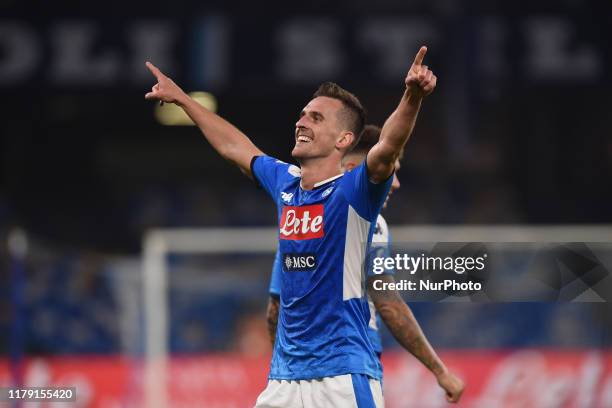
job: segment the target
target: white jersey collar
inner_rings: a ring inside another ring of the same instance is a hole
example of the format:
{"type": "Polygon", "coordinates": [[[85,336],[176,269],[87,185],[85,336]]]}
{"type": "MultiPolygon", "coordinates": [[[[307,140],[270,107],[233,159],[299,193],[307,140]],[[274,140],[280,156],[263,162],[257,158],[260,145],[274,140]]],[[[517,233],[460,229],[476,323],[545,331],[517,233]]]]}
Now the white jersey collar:
{"type": "MultiPolygon", "coordinates": [[[[340,173],[340,174],[334,176],[319,182],[315,183],[312,188],[316,188],[327,183],[336,179],[344,175],[344,173],[340,173]]],[[[300,185],[301,187],[301,183],[300,181],[300,185]]]]}

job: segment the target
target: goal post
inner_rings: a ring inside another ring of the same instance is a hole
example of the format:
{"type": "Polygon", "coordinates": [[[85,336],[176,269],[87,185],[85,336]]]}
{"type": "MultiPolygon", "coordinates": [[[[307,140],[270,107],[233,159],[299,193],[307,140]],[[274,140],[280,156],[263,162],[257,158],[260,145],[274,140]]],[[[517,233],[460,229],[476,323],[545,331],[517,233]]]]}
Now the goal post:
{"type": "MultiPolygon", "coordinates": [[[[246,227],[244,228],[196,228],[154,229],[145,234],[143,240],[142,277],[143,300],[144,304],[145,361],[144,396],[145,406],[153,408],[165,408],[170,406],[168,393],[166,384],[169,360],[169,343],[168,254],[229,254],[234,253],[273,254],[277,247],[278,229],[271,227],[246,227]]],[[[391,227],[391,232],[394,242],[410,243],[437,242],[530,242],[536,243],[559,242],[612,242],[612,225],[563,225],[541,226],[507,225],[459,226],[404,225],[391,227]]]]}
{"type": "Polygon", "coordinates": [[[143,284],[145,343],[145,406],[155,408],[164,408],[169,406],[166,384],[166,375],[168,367],[168,298],[167,294],[168,274],[166,259],[169,254],[217,254],[241,252],[256,253],[274,253],[277,242],[274,228],[180,228],[178,229],[154,229],[145,234],[143,248],[143,284]]]}

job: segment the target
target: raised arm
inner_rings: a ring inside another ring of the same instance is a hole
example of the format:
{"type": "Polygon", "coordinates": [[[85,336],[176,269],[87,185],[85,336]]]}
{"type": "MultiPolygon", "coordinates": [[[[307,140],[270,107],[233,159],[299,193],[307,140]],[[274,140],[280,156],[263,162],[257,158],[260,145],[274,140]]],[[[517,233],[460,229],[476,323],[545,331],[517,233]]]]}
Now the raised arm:
{"type": "Polygon", "coordinates": [[[145,96],[145,99],[159,100],[168,103],[174,103],[181,107],[200,129],[207,140],[216,151],[225,159],[238,166],[247,176],[252,177],[250,167],[251,161],[254,156],[263,154],[251,141],[248,137],[233,125],[214,113],[205,108],[190,97],[168,77],[150,62],[146,62],[146,66],[158,81],[145,96]]]}
{"type": "Polygon", "coordinates": [[[394,165],[412,132],[424,97],[432,93],[437,83],[437,77],[422,63],[428,48],[423,45],[417,54],[405,80],[406,88],[398,106],[385,122],[378,142],[369,152],[367,158],[367,165],[370,178],[373,182],[380,182],[385,180],[393,173],[394,165]]]}
{"type": "Polygon", "coordinates": [[[428,341],[407,304],[395,290],[375,290],[373,281],[380,280],[387,283],[395,282],[392,275],[379,275],[368,278],[368,288],[369,294],[375,305],[376,309],[396,340],[422,363],[433,373],[441,387],[445,390],[447,401],[453,403],[458,401],[464,389],[464,385],[462,381],[448,370],[428,341]]]}

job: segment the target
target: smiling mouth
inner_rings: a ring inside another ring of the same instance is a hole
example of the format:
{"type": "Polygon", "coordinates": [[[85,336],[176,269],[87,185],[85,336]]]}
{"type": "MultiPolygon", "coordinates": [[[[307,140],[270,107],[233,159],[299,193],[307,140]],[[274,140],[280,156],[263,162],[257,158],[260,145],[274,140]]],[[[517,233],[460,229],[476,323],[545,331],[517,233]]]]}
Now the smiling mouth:
{"type": "Polygon", "coordinates": [[[297,139],[295,140],[299,143],[308,143],[312,142],[313,139],[312,138],[305,135],[298,135],[297,139]]]}

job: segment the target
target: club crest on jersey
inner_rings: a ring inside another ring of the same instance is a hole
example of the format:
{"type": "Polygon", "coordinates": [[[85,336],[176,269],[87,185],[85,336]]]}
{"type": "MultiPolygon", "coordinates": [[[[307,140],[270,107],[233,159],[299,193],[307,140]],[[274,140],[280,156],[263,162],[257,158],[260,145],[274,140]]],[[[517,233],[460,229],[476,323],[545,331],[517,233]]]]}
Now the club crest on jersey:
{"type": "Polygon", "coordinates": [[[334,187],[330,187],[324,191],[321,196],[323,198],[327,197],[332,191],[334,187]]]}
{"type": "Polygon", "coordinates": [[[317,267],[316,256],[314,253],[284,253],[283,256],[283,263],[285,272],[300,271],[308,271],[313,270],[317,267]]]}
{"type": "Polygon", "coordinates": [[[324,210],[323,204],[314,204],[316,205],[298,206],[284,206],[280,219],[280,239],[289,240],[303,240],[319,238],[324,236],[323,220],[324,210]]]}

